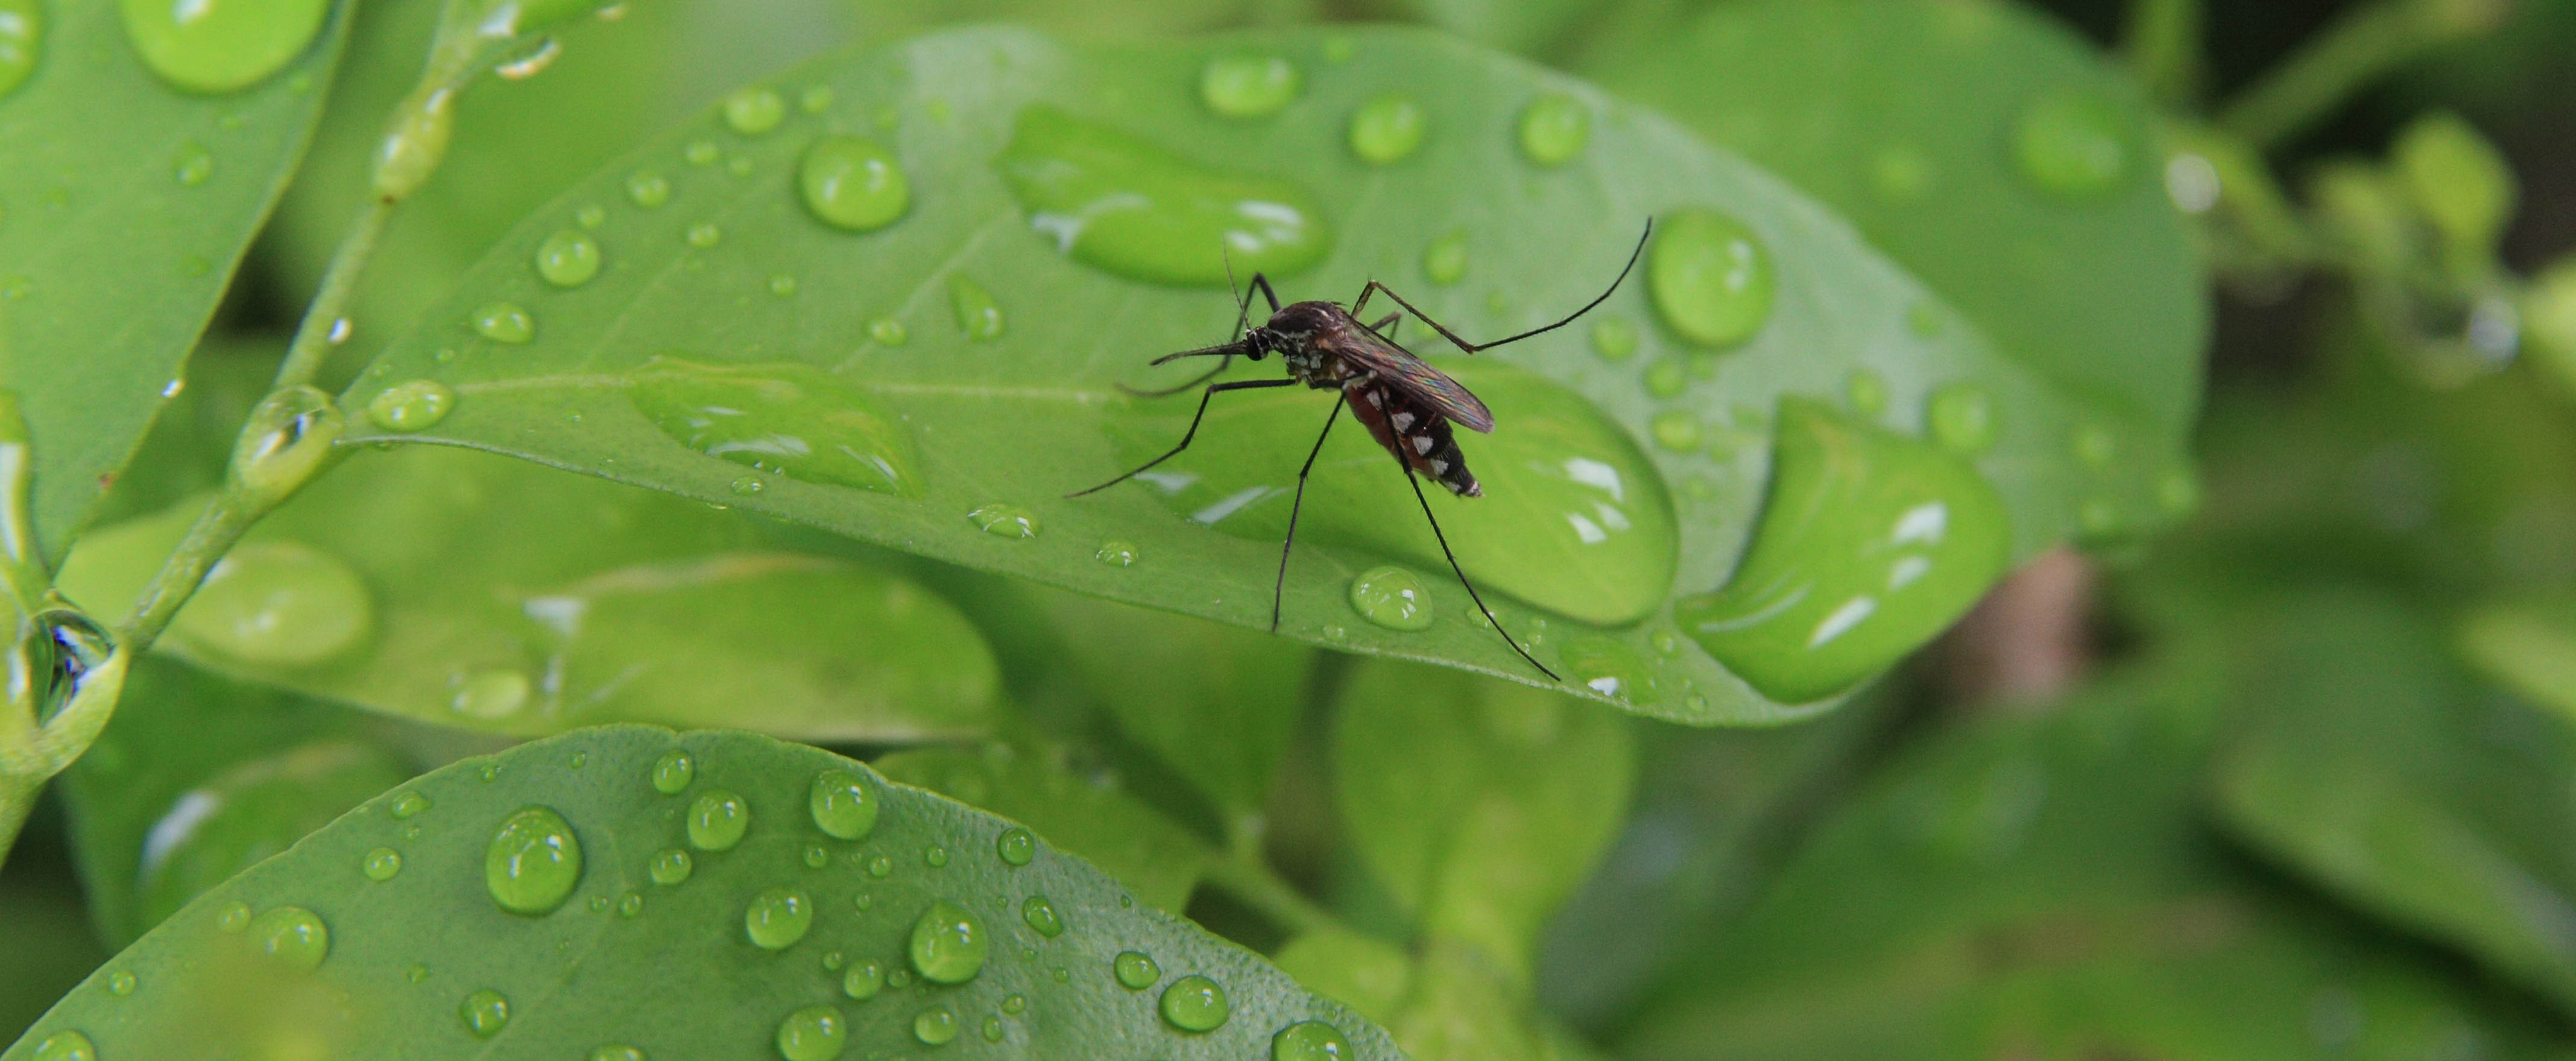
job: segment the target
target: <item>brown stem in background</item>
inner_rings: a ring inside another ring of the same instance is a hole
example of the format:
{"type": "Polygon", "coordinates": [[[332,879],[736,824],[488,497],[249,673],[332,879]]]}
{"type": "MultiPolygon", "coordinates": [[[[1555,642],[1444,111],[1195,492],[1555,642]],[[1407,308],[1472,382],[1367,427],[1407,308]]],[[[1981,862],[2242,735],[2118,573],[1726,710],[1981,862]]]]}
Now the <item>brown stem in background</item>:
{"type": "Polygon", "coordinates": [[[2072,548],[2060,547],[2038,556],[1999,583],[1944,637],[1936,652],[1940,680],[1947,688],[1950,702],[1965,712],[2034,713],[2081,678],[2095,655],[2090,619],[2098,576],[2094,563],[2072,548]]]}

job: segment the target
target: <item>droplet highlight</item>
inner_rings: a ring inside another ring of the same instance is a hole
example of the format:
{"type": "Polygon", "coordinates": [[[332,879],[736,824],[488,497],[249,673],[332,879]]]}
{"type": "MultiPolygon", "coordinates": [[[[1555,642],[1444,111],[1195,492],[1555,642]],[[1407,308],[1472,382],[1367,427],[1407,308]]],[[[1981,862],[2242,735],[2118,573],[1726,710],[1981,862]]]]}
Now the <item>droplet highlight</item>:
{"type": "Polygon", "coordinates": [[[831,226],[855,232],[875,231],[900,219],[909,208],[909,181],[892,152],[872,139],[847,135],[832,135],[819,138],[802,154],[798,170],[798,186],[804,205],[813,216],[831,226]]]}
{"type": "Polygon", "coordinates": [[[1302,1021],[1288,1026],[1274,1036],[1271,1049],[1271,1061],[1351,1061],[1357,1056],[1345,1037],[1332,1025],[1319,1021],[1302,1021]]]}
{"type": "Polygon", "coordinates": [[[494,302],[478,308],[469,320],[476,333],[493,342],[510,345],[524,344],[533,340],[535,333],[535,319],[522,307],[510,302],[494,302]]]}
{"type": "Polygon", "coordinates": [[[2120,107],[2108,97],[2093,91],[2069,90],[2043,97],[2028,104],[2015,121],[2012,137],[2013,160],[2020,173],[2036,190],[2066,200],[2094,200],[2119,189],[2136,165],[2140,141],[2120,107]]]}
{"type": "Polygon", "coordinates": [[[814,915],[812,900],[802,891],[785,888],[770,888],[751,899],[744,916],[745,935],[755,945],[766,950],[782,950],[801,940],[812,927],[814,915]]]}
{"type": "Polygon", "coordinates": [[[495,990],[483,989],[471,993],[462,1000],[459,1011],[461,1019],[470,1032],[478,1038],[489,1039],[500,1033],[506,1026],[510,1018],[509,1003],[505,996],[495,990]]]}
{"type": "Polygon", "coordinates": [[[849,1031],[845,1020],[836,1008],[826,1005],[817,1005],[797,1009],[781,1021],[774,1038],[776,1048],[784,1061],[829,1061],[840,1056],[846,1047],[849,1031]]]}
{"type": "Polygon", "coordinates": [[[1024,923],[1032,930],[1047,938],[1053,938],[1062,934],[1065,929],[1064,922],[1049,900],[1042,896],[1030,896],[1021,904],[1021,912],[1024,923]]]}
{"type": "Polygon", "coordinates": [[[1227,118],[1244,119],[1263,117],[1279,112],[1296,99],[1302,88],[1302,76],[1296,65],[1283,57],[1266,55],[1227,55],[1210,59],[1201,70],[1200,98],[1211,112],[1227,118]]]}
{"type": "Polygon", "coordinates": [[[935,903],[916,920],[910,935],[909,953],[912,966],[924,979],[941,984],[959,984],[972,980],[981,970],[989,955],[990,939],[982,925],[972,913],[959,904],[943,900],[935,903]]]}
{"type": "Polygon", "coordinates": [[[704,851],[724,851],[738,845],[750,825],[751,809],[741,797],[729,791],[715,790],[702,793],[692,804],[687,815],[686,832],[691,846],[704,851]]]}
{"type": "Polygon", "coordinates": [[[304,51],[319,31],[330,8],[329,0],[269,0],[265,2],[209,2],[175,3],[164,0],[121,0],[119,7],[127,37],[148,68],[173,87],[193,93],[216,94],[242,90],[271,77],[304,51]]]}
{"type": "Polygon", "coordinates": [[[875,828],[880,814],[881,802],[867,783],[847,771],[833,770],[820,773],[811,784],[809,794],[809,809],[815,825],[828,835],[844,840],[861,840],[875,828]]]}
{"type": "Polygon", "coordinates": [[[774,130],[783,120],[786,113],[786,102],[774,89],[758,86],[749,86],[732,91],[725,98],[721,107],[725,123],[736,132],[748,136],[756,136],[774,130]]]}
{"type": "Polygon", "coordinates": [[[1027,866],[1032,860],[1035,852],[1036,842],[1034,835],[1024,828],[1013,827],[1000,834],[996,841],[996,851],[999,859],[1012,866],[1027,866]]]}
{"type": "Polygon", "coordinates": [[[361,864],[362,874],[371,881],[382,882],[390,880],[399,874],[403,863],[401,854],[390,847],[378,847],[369,851],[363,858],[361,864]]]}
{"type": "Polygon", "coordinates": [[[1001,537],[1015,539],[1027,539],[1036,537],[1040,530],[1040,523],[1034,513],[1020,506],[1001,503],[980,506],[968,513],[968,520],[986,533],[1001,537]]]}
{"type": "Polygon", "coordinates": [[[560,288],[572,288],[582,286],[597,276],[603,260],[598,241],[587,233],[572,229],[563,229],[555,232],[541,243],[534,256],[534,268],[547,283],[560,288]]]}
{"type": "Polygon", "coordinates": [[[1204,167],[1148,141],[1039,105],[1023,110],[1010,145],[995,163],[1035,229],[1073,259],[1122,276],[1154,283],[1214,287],[1226,284],[1228,260],[1239,274],[1293,275],[1319,262],[1330,250],[1334,237],[1315,199],[1305,189],[1283,180],[1204,167]]]}
{"type": "Polygon", "coordinates": [[[1229,1017],[1228,1000],[1221,986],[1206,976],[1193,974],[1174,981],[1160,996],[1158,1008],[1166,1023],[1185,1032],[1206,1033],[1221,1027],[1229,1017]]]}
{"type": "Polygon", "coordinates": [[[695,765],[693,757],[685,751],[673,749],[658,756],[650,772],[650,783],[657,792],[666,795],[675,795],[686,789],[694,781],[695,765]]]}
{"type": "Polygon", "coordinates": [[[1348,595],[1353,608],[1369,621],[1384,628],[1408,632],[1427,630],[1434,622],[1434,610],[1427,591],[1419,577],[1407,569],[1389,565],[1370,569],[1353,578],[1348,595]]]}
{"type": "Polygon", "coordinates": [[[247,926],[249,939],[260,953],[290,969],[306,973],[318,969],[328,956],[330,948],[330,933],[320,917],[308,909],[290,905],[272,908],[251,919],[247,926]]]}

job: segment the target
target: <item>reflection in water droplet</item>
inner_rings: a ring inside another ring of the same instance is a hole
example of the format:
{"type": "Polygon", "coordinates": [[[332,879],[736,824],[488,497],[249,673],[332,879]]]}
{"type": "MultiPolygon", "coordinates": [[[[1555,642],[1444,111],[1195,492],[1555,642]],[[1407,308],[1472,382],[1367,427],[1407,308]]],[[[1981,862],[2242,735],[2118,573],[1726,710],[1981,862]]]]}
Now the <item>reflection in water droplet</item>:
{"type": "Polygon", "coordinates": [[[1095,553],[1096,560],[1114,567],[1131,567],[1139,557],[1138,548],[1133,543],[1122,540],[1112,540],[1104,543],[1095,553]]]}
{"type": "Polygon", "coordinates": [[[1278,1032],[1272,1041],[1271,1061],[1352,1061],[1356,1056],[1347,1040],[1334,1026],[1324,1022],[1310,1020],[1292,1024],[1278,1032]]]}
{"type": "Polygon", "coordinates": [[[629,399],[655,426],[681,444],[709,456],[806,481],[913,497],[919,493],[913,442],[910,432],[866,391],[818,367],[797,361],[721,367],[662,355],[630,372],[629,399]]]}
{"type": "Polygon", "coordinates": [[[953,1040],[958,1032],[958,1020],[952,1009],[945,1005],[938,1005],[918,1013],[913,1022],[913,1033],[920,1042],[933,1046],[943,1045],[953,1040]]]}
{"type": "Polygon", "coordinates": [[[798,289],[798,281],[793,275],[781,273],[772,275],[768,280],[767,288],[773,295],[783,298],[793,296],[798,289]]]}
{"type": "Polygon", "coordinates": [[[1023,995],[1015,993],[1005,997],[1001,1008],[1004,1013],[1016,1015],[1024,1011],[1027,1005],[1027,998],[1023,995]]]}
{"type": "Polygon", "coordinates": [[[1431,283],[1444,286],[1457,283],[1466,273],[1469,263],[1464,230],[1451,230],[1436,239],[1425,248],[1422,263],[1424,275],[1431,283]]]}
{"type": "Polygon", "coordinates": [[[747,907],[744,917],[745,933],[753,944],[767,950],[780,950],[799,942],[812,927],[814,913],[811,899],[802,892],[785,888],[771,888],[756,895],[747,907]]]}
{"type": "Polygon", "coordinates": [[[378,847],[369,851],[362,860],[362,874],[370,880],[380,882],[390,880],[400,873],[403,861],[399,852],[387,847],[378,847]]]}
{"type": "Polygon", "coordinates": [[[1936,389],[1929,398],[1926,416],[1933,439],[1946,449],[1959,454],[1981,453],[1992,445],[1996,434],[1995,416],[1991,397],[1983,387],[1968,382],[1953,382],[1936,389]]]}
{"type": "Polygon", "coordinates": [[[96,1046],[82,1032],[66,1030],[49,1035],[36,1046],[34,1053],[34,1061],[99,1061],[96,1046]]]}
{"type": "Polygon", "coordinates": [[[1201,100],[1213,113],[1230,118],[1264,117],[1282,110],[1299,95],[1303,79],[1295,64],[1279,56],[1232,55],[1213,58],[1203,66],[1200,81],[1201,100]]]}
{"type": "Polygon", "coordinates": [[[1348,141],[1353,153],[1367,163],[1380,166],[1393,164],[1411,155],[1423,142],[1427,129],[1427,118],[1420,104],[1409,96],[1390,94],[1373,99],[1355,111],[1350,119],[1348,141]]]}
{"type": "Polygon", "coordinates": [[[402,432],[415,432],[434,426],[444,418],[456,402],[456,393],[444,383],[426,379],[406,381],[386,388],[369,401],[367,408],[369,420],[381,429],[402,432]]]}
{"type": "Polygon", "coordinates": [[[669,200],[671,189],[668,179],[656,172],[648,170],[640,170],[630,174],[625,183],[626,195],[635,205],[649,209],[662,205],[669,200]]]}
{"type": "Polygon", "coordinates": [[[1562,668],[1571,680],[1603,695],[1638,703],[1655,702],[1659,697],[1653,669],[1642,655],[1626,643],[1605,635],[1587,635],[1569,640],[1559,651],[1562,668]]]}
{"type": "Polygon", "coordinates": [[[601,266],[601,251],[598,242],[587,233],[565,228],[554,233],[541,243],[534,257],[534,268],[545,281],[557,287],[570,288],[584,285],[596,276],[601,266]]]}
{"type": "Polygon", "coordinates": [[[1518,143],[1523,156],[1535,164],[1552,167],[1570,161],[1582,152],[1588,140],[1590,112],[1580,101],[1561,93],[1539,96],[1524,108],[1518,126],[1518,143]]]}
{"type": "Polygon", "coordinates": [[[215,159],[202,145],[192,142],[185,142],[182,146],[173,164],[174,178],[183,186],[198,186],[210,179],[215,169],[215,159]]]}
{"type": "Polygon", "coordinates": [[[667,848],[656,853],[649,866],[649,873],[654,883],[665,886],[675,886],[689,879],[693,871],[693,859],[688,851],[676,848],[667,848]]]}
{"type": "Polygon", "coordinates": [[[47,27],[43,0],[0,0],[0,98],[5,98],[27,80],[42,60],[44,39],[47,27]]]}
{"type": "Polygon", "coordinates": [[[158,3],[147,0],[128,0],[118,5],[128,39],[153,73],[174,87],[196,93],[227,93],[250,87],[279,71],[305,50],[320,29],[331,6],[329,0],[272,0],[262,3],[158,3]]]}
{"type": "Polygon", "coordinates": [[[2013,156],[2020,174],[2042,192],[2065,200],[2096,199],[2123,186],[2140,151],[2138,140],[2121,108],[2106,96],[2089,91],[2071,90],[2045,96],[2028,104],[2016,120],[2013,132],[2013,156]]]}
{"type": "Polygon", "coordinates": [[[107,988],[110,994],[117,997],[130,996],[139,984],[133,972],[120,970],[111,974],[107,983],[107,988]]]}
{"type": "Polygon", "coordinates": [[[1767,321],[1777,290],[1769,251],[1752,230],[1733,217],[1710,209],[1676,211],[1658,225],[1648,255],[1648,283],[1656,308],[1666,324],[1687,341],[1710,348],[1732,346],[1750,340],[1767,321]]]}
{"type": "Polygon", "coordinates": [[[1072,118],[1048,107],[1034,105],[1021,112],[1012,142],[995,164],[1037,230],[1076,260],[1126,277],[1165,284],[1216,286],[1227,283],[1227,262],[1240,274],[1266,273],[1275,278],[1311,267],[1331,249],[1333,236],[1311,194],[1280,179],[1206,168],[1122,131],[1072,118]]]}
{"type": "Polygon", "coordinates": [[[479,308],[471,318],[471,325],[477,333],[494,342],[515,345],[528,343],[534,338],[535,323],[532,316],[522,307],[510,302],[494,302],[479,308]]]}
{"type": "Polygon", "coordinates": [[[1174,1027],[1187,1032],[1206,1033],[1222,1026],[1229,1017],[1228,999],[1221,986],[1208,977],[1194,974],[1175,980],[1161,995],[1158,1008],[1166,1021],[1174,1027]]]}
{"type": "Polygon", "coordinates": [[[848,968],[842,979],[842,990],[848,998],[862,1001],[871,999],[879,993],[883,985],[884,976],[881,966],[873,961],[863,961],[848,968]]]}
{"type": "Polygon", "coordinates": [[[1036,845],[1034,835],[1024,828],[1014,827],[1003,832],[996,840],[997,855],[1006,863],[1014,867],[1028,865],[1033,858],[1036,845]]]}
{"type": "Polygon", "coordinates": [[[785,101],[775,90],[759,86],[747,86],[728,93],[722,104],[722,112],[727,125],[737,132],[747,136],[756,136],[774,129],[783,121],[786,111],[785,101]]]}
{"type": "Polygon", "coordinates": [[[237,900],[226,903],[219,909],[216,920],[218,930],[227,933],[236,933],[245,930],[252,920],[252,912],[246,903],[237,900]]]}
{"type": "Polygon", "coordinates": [[[617,903],[617,912],[621,918],[632,919],[640,915],[643,909],[644,901],[641,894],[630,892],[619,899],[617,903]]]}
{"type": "Polygon", "coordinates": [[[212,568],[196,594],[172,621],[172,633],[191,646],[228,660],[257,665],[308,666],[336,657],[360,644],[373,629],[373,597],[356,571],[337,556],[292,541],[273,539],[236,547],[212,568]]]}
{"type": "Polygon", "coordinates": [[[968,520],[987,533],[1006,538],[1025,539],[1037,537],[1041,525],[1033,512],[1016,505],[997,503],[982,506],[968,513],[968,520]]]}
{"type": "Polygon", "coordinates": [[[1623,317],[1604,315],[1594,321],[1591,331],[1592,346],[1596,353],[1608,362],[1623,362],[1635,354],[1638,348],[1638,337],[1635,327],[1623,317]]]}
{"type": "Polygon", "coordinates": [[[1042,896],[1033,895],[1023,901],[1021,909],[1023,921],[1034,931],[1044,937],[1053,938],[1062,934],[1065,929],[1064,922],[1049,900],[1042,896]]]}
{"type": "Polygon", "coordinates": [[[809,809],[814,823],[826,834],[842,840],[859,840],[867,836],[877,825],[881,803],[866,782],[846,771],[828,770],[818,775],[811,784],[809,792],[809,809]]]}
{"type": "Polygon", "coordinates": [[[926,980],[946,984],[959,984],[974,979],[986,962],[990,947],[989,935],[971,912],[956,903],[943,900],[935,903],[916,920],[910,935],[909,952],[912,966],[926,980]]]}
{"type": "Polygon", "coordinates": [[[653,788],[664,795],[674,795],[686,789],[694,779],[695,765],[693,757],[683,750],[671,749],[657,758],[651,770],[650,781],[653,788]]]}
{"type": "Polygon", "coordinates": [[[908,337],[907,330],[901,322],[890,318],[878,318],[870,323],[869,332],[871,339],[880,344],[890,346],[901,346],[908,337]]]}
{"type": "Polygon", "coordinates": [[[741,797],[729,791],[711,790],[700,795],[691,805],[686,824],[686,830],[691,846],[704,851],[728,851],[741,841],[750,824],[751,809],[741,797]]]}
{"type": "Polygon", "coordinates": [[[308,972],[318,969],[329,955],[330,935],[324,922],[311,910],[291,905],[272,908],[251,919],[247,927],[251,942],[261,953],[291,969],[308,972]]]}
{"type": "Polygon", "coordinates": [[[844,1051],[849,1033],[846,1021],[836,1008],[826,1005],[803,1007],[791,1013],[780,1023],[775,1036],[775,1044],[784,1061],[831,1061],[844,1051]]]}
{"type": "Polygon", "coordinates": [[[508,1000],[496,990],[484,989],[475,991],[464,998],[459,1010],[462,1021],[475,1037],[488,1039],[498,1034],[508,1023],[510,1017],[508,1000]]]}
{"type": "Polygon", "coordinates": [[[515,913],[540,916],[557,908],[568,898],[581,878],[583,866],[580,844],[568,822],[550,808],[529,805],[513,813],[499,826],[487,847],[485,866],[486,887],[496,904],[515,913]]]}
{"type": "Polygon", "coordinates": [[[1907,437],[1850,421],[1812,401],[1788,397],[1778,407],[1772,480],[1752,541],[1726,587],[1675,602],[1676,620],[1703,649],[1766,695],[1786,703],[1811,702],[1844,690],[1907,654],[1956,619],[2002,572],[2009,553],[2009,523],[1994,488],[1957,456],[1907,437]]]}
{"type": "Polygon", "coordinates": [[[893,153],[873,140],[849,135],[832,135],[819,138],[801,156],[797,181],[804,205],[816,218],[841,229],[864,232],[885,227],[901,217],[909,206],[909,182],[893,153]]]}
{"type": "Polygon", "coordinates": [[[932,868],[939,868],[944,867],[948,864],[950,856],[945,847],[938,845],[931,845],[924,850],[924,857],[925,863],[932,868]]]}
{"type": "Polygon", "coordinates": [[[1666,358],[1649,366],[1643,377],[1644,388],[1650,396],[1661,399],[1676,397],[1686,390],[1688,383],[1686,366],[1681,360],[1666,358]]]}
{"type": "Polygon", "coordinates": [[[1349,599],[1355,610],[1372,623],[1389,629],[1412,632],[1428,629],[1434,621],[1434,610],[1426,589],[1417,575],[1404,568],[1388,565],[1369,569],[1354,578],[1349,587],[1349,599]]]}

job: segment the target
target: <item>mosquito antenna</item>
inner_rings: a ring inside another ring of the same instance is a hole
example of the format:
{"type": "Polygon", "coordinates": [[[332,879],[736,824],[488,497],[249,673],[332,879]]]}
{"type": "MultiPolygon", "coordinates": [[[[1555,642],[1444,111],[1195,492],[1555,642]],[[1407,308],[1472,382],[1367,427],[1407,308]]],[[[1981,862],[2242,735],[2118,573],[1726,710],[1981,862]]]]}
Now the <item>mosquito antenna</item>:
{"type": "Polygon", "coordinates": [[[1560,328],[1583,316],[1604,302],[1619,288],[1641,257],[1652,231],[1652,222],[1650,217],[1630,258],[1613,283],[1597,297],[1564,318],[1549,324],[1498,340],[1480,344],[1468,342],[1411,304],[1390,288],[1372,279],[1351,311],[1356,315],[1372,293],[1382,292],[1463,351],[1471,354],[1522,340],[1560,328]]]}

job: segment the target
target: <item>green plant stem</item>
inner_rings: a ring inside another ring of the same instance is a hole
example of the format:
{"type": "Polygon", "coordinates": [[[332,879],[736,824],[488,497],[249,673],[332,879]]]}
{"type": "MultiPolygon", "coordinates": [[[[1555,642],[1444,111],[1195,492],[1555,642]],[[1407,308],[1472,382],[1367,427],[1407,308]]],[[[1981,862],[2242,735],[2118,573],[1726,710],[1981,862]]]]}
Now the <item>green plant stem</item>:
{"type": "Polygon", "coordinates": [[[1238,856],[1219,860],[1210,868],[1209,879],[1288,931],[1291,936],[1304,935],[1340,926],[1338,918],[1306,897],[1257,857],[1238,856]]]}
{"type": "Polygon", "coordinates": [[[135,651],[147,650],[199,586],[208,572],[267,510],[254,510],[250,499],[240,491],[226,490],[210,503],[145,588],[119,629],[120,641],[135,651]]]}
{"type": "Polygon", "coordinates": [[[280,389],[310,383],[336,345],[330,334],[344,316],[361,274],[398,202],[372,196],[344,235],[293,338],[271,388],[280,389]]]}
{"type": "Polygon", "coordinates": [[[2196,103],[2200,87],[2203,10],[2199,0],[2132,0],[2122,45],[2128,64],[2158,101],[2175,109],[2189,109],[2196,103]]]}
{"type": "Polygon", "coordinates": [[[2224,108],[2218,123],[2260,151],[2320,120],[2364,84],[2439,44],[2485,32],[2502,18],[2501,4],[2472,0],[2387,0],[2349,11],[2224,108]]]}

